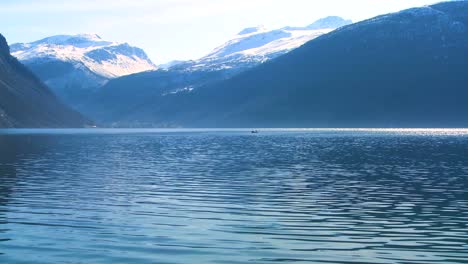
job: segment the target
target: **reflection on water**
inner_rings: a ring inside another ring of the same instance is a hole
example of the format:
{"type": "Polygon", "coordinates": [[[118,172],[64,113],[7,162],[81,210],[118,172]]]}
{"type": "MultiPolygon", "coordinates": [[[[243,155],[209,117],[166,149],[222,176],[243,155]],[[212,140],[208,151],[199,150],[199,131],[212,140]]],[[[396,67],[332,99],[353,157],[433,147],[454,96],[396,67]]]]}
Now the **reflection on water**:
{"type": "Polygon", "coordinates": [[[306,131],[269,131],[254,135],[244,131],[143,131],[115,130],[94,132],[64,131],[7,132],[0,135],[0,263],[297,263],[465,263],[468,255],[468,133],[461,131],[450,133],[444,132],[351,130],[341,131],[312,130],[306,131]]]}

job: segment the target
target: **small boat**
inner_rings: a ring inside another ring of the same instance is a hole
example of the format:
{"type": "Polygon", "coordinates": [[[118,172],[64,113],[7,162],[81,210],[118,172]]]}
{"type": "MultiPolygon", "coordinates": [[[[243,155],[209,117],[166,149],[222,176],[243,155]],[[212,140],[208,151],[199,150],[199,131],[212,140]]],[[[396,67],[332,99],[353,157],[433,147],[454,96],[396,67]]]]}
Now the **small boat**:
{"type": "Polygon", "coordinates": [[[257,130],[252,130],[251,133],[253,134],[257,134],[260,132],[257,130]]]}

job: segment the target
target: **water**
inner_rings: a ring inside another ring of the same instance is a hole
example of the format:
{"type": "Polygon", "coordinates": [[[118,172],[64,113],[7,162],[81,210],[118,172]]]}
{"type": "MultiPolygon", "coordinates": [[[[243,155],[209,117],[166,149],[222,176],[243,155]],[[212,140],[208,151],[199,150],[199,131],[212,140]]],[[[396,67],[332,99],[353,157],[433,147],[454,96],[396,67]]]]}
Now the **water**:
{"type": "Polygon", "coordinates": [[[2,130],[0,134],[0,263],[278,263],[468,263],[468,130],[260,130],[259,135],[242,130],[2,130]]]}

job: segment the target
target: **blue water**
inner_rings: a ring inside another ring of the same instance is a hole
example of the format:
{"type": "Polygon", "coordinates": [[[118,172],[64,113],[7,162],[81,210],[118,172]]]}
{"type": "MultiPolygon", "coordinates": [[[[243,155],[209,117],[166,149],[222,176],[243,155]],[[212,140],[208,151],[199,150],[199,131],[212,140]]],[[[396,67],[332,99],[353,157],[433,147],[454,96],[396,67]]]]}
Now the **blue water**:
{"type": "Polygon", "coordinates": [[[261,130],[258,135],[246,130],[105,130],[0,130],[0,263],[280,263],[468,263],[468,130],[261,130]]]}

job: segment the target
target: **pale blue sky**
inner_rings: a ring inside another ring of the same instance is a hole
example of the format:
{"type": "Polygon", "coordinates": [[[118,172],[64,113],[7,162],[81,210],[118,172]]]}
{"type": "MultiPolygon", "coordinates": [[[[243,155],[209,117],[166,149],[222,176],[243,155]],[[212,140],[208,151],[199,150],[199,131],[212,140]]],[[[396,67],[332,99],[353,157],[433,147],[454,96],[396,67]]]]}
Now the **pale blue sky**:
{"type": "Polygon", "coordinates": [[[305,26],[322,17],[334,15],[357,21],[381,14],[398,11],[403,9],[440,2],[432,0],[74,0],[0,0],[0,33],[4,34],[10,43],[21,42],[29,42],[52,35],[63,34],[96,33],[106,40],[126,42],[144,49],[155,63],[158,64],[177,59],[196,59],[206,54],[244,28],[263,24],[268,28],[278,28],[286,26],[305,26]]]}

